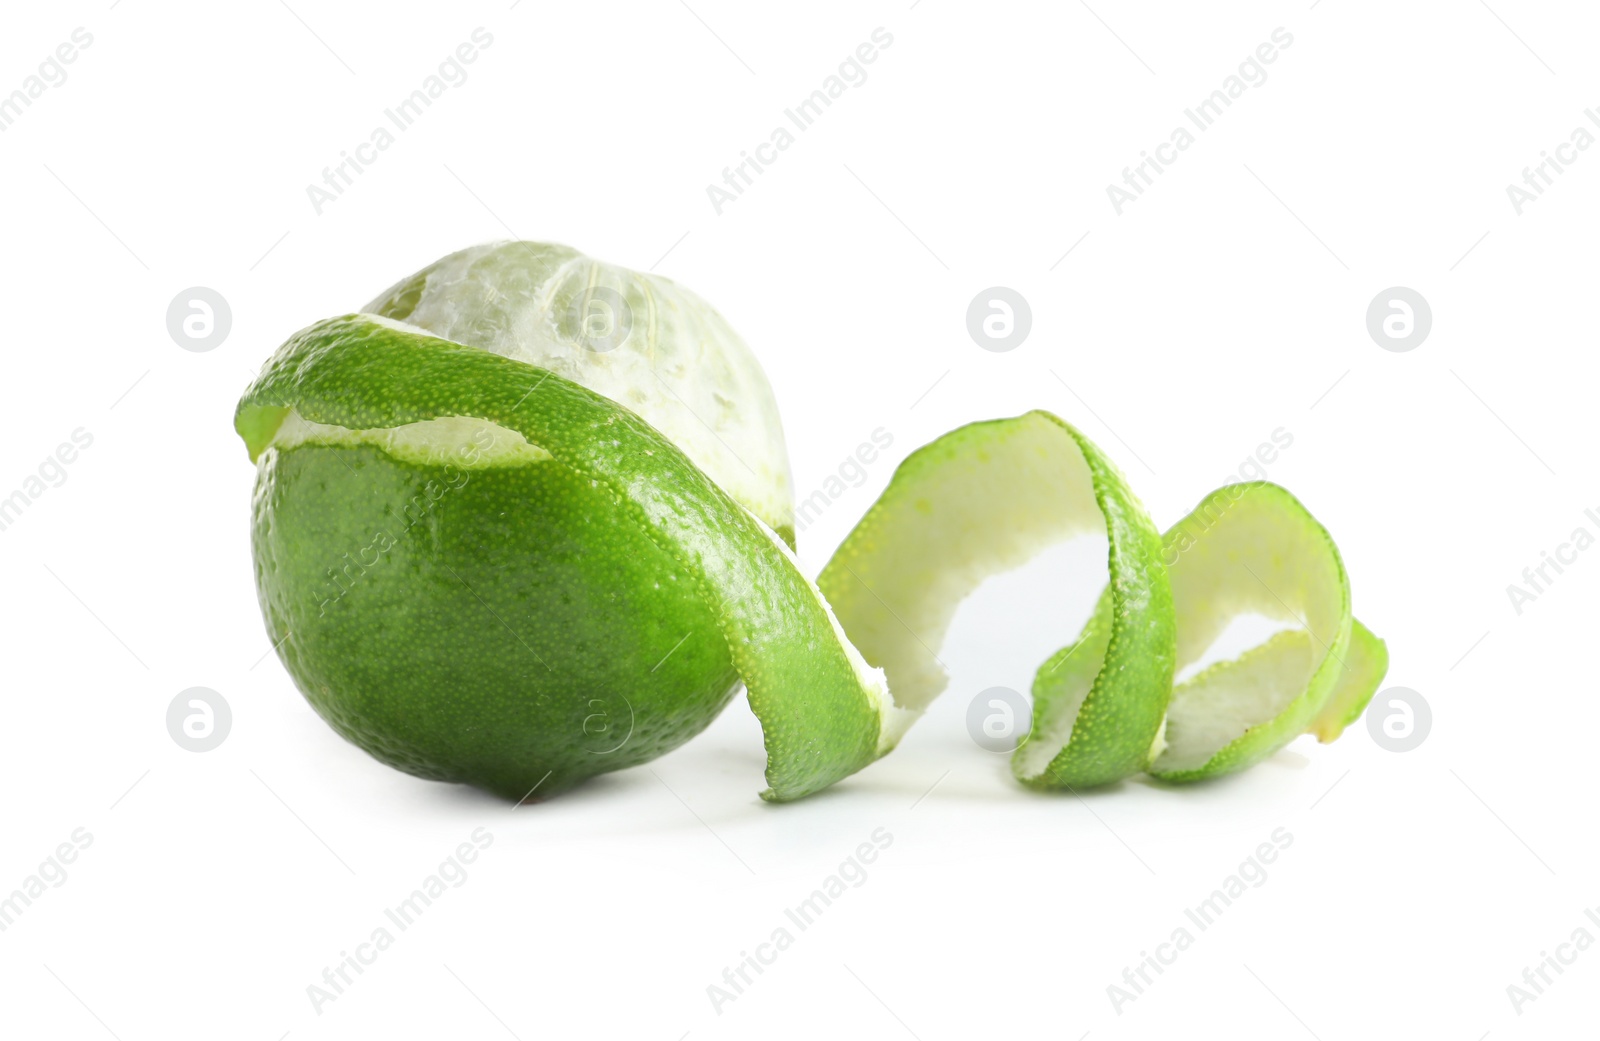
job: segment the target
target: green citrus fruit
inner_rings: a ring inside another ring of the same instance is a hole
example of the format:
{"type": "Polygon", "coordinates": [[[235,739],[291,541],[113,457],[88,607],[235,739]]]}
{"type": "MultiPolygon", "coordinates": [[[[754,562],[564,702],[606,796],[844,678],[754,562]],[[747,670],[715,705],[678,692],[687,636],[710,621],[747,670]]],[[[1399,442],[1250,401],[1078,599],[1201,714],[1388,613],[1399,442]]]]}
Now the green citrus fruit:
{"type": "MultiPolygon", "coordinates": [[[[707,305],[667,281],[600,265],[562,248],[515,243],[466,251],[441,261],[375,301],[370,309],[434,324],[475,345],[440,340],[416,326],[364,313],[319,323],[286,342],[240,403],[235,422],[258,466],[253,535],[258,590],[271,636],[300,690],[336,730],[381,760],[420,776],[472,783],[512,798],[553,795],[589,776],[655,758],[705,727],[736,691],[736,657],[758,670],[800,669],[825,609],[771,533],[792,539],[790,476],[771,391],[748,350],[707,305]],[[775,604],[752,605],[748,642],[766,651],[731,650],[707,566],[729,555],[747,572],[746,589],[781,586],[799,615],[784,653],[764,632],[775,604]],[[590,303],[606,304],[608,289],[628,335],[595,348],[590,303]],[[634,402],[632,410],[574,383],[584,380],[634,402]],[[735,529],[744,539],[736,553],[718,551],[735,529]]],[[[807,750],[797,746],[791,771],[776,770],[774,785],[808,789],[807,750]]],[[[847,651],[836,643],[833,653],[853,698],[861,698],[847,651]]],[[[765,708],[765,686],[751,681],[752,703],[765,708]]],[[[795,741],[818,741],[809,722],[795,741]]]]}
{"type": "Polygon", "coordinates": [[[597,774],[654,759],[705,728],[743,682],[766,739],[768,800],[792,800],[825,788],[888,752],[948,682],[936,655],[958,604],[989,575],[1019,566],[1048,544],[1088,532],[1107,535],[1109,583],[1082,634],[1039,668],[1032,728],[1013,758],[1014,774],[1031,788],[1066,789],[1103,784],[1144,769],[1174,781],[1214,776],[1251,765],[1307,730],[1331,741],[1364,707],[1387,667],[1384,645],[1351,617],[1348,579],[1327,532],[1285,491],[1267,483],[1225,487],[1162,538],[1116,466],[1074,427],[1043,411],[962,427],[911,454],[814,584],[800,572],[793,551],[792,479],[771,390],[749,350],[707,304],[668,281],[599,263],[563,247],[507,242],[455,253],[393,287],[358,313],[322,321],[289,338],[241,399],[234,422],[257,466],[252,540],[259,597],[279,657],[314,708],[340,733],[382,761],[419,776],[473,784],[513,799],[548,797],[597,774]],[[1300,626],[1172,688],[1173,671],[1197,659],[1234,615],[1259,612],[1300,626]]]}

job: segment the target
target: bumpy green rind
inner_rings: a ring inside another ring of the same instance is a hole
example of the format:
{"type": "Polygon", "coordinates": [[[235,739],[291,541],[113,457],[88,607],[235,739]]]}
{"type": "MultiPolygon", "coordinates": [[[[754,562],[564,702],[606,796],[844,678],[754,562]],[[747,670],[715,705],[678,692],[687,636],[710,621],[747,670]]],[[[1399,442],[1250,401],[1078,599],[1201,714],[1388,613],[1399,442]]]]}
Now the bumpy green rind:
{"type": "MultiPolygon", "coordinates": [[[[1078,711],[1069,741],[1040,776],[1025,778],[1019,768],[1027,742],[1013,755],[1013,772],[1025,785],[1041,789],[1074,789],[1108,784],[1143,770],[1166,710],[1174,671],[1175,626],[1170,583],[1161,562],[1162,538],[1120,471],[1086,436],[1068,426],[1090,467],[1097,501],[1106,520],[1110,582],[1077,645],[1089,652],[1105,646],[1092,688],[1078,711]]],[[[1054,658],[1039,669],[1034,683],[1034,716],[1028,740],[1034,740],[1052,710],[1052,700],[1060,696],[1061,684],[1049,678],[1054,658]]]]}
{"type": "MultiPolygon", "coordinates": [[[[583,483],[595,492],[577,529],[538,530],[537,536],[572,538],[588,546],[592,524],[607,532],[630,526],[657,548],[659,564],[685,576],[724,638],[733,667],[746,683],[752,708],[764,725],[769,800],[786,800],[812,793],[854,772],[877,756],[878,709],[832,631],[823,605],[775,538],[649,425],[621,405],[533,366],[358,315],[320,322],[288,340],[241,400],[234,422],[254,458],[262,453],[290,408],[308,421],[354,429],[386,428],[450,416],[478,417],[519,433],[554,457],[536,465],[561,472],[550,477],[570,498],[583,483]],[[617,519],[593,520],[594,513],[607,510],[617,519]]],[[[372,686],[347,694],[326,680],[339,672],[329,656],[368,653],[344,635],[332,648],[284,626],[293,657],[332,718],[370,710],[376,699],[389,698],[400,717],[419,691],[372,686]]],[[[467,552],[458,560],[432,552],[419,562],[432,589],[445,588],[449,567],[479,569],[476,544],[459,539],[435,547],[467,552]]],[[[327,495],[360,512],[365,491],[358,483],[323,472],[306,480],[330,483],[327,495]]],[[[380,758],[409,759],[382,748],[388,734],[357,734],[346,718],[342,729],[380,758]]],[[[507,791],[495,778],[472,776],[471,755],[446,766],[463,779],[507,791]]],[[[512,706],[529,700],[529,689],[509,685],[484,694],[512,706]]],[[[532,587],[517,594],[523,603],[561,594],[559,589],[532,587]]],[[[612,583],[623,613],[632,577],[623,572],[612,583]]],[[[437,608],[427,598],[411,594],[412,609],[431,616],[437,608]]],[[[686,630],[704,621],[705,614],[684,608],[681,618],[686,630]]],[[[428,652],[441,657],[461,649],[434,643],[428,652]]],[[[588,689],[590,676],[566,677],[578,689],[588,689]]],[[[264,524],[275,524],[280,502],[267,509],[264,524]]],[[[694,717],[705,699],[701,688],[691,699],[694,717]]],[[[525,485],[505,492],[508,497],[532,493],[525,485]]],[[[392,719],[409,741],[416,730],[392,719]]],[[[585,581],[600,583],[604,577],[590,571],[585,581]]],[[[298,576],[321,564],[296,566],[298,576]]]]}
{"type": "Polygon", "coordinates": [[[598,773],[646,762],[672,749],[708,725],[738,688],[728,648],[692,576],[618,510],[609,494],[566,468],[541,464],[473,469],[405,464],[372,447],[306,445],[267,451],[258,470],[252,538],[258,589],[270,636],[292,677],[316,710],[343,736],[382,761],[423,778],[470,783],[514,800],[551,797],[598,773]]]}

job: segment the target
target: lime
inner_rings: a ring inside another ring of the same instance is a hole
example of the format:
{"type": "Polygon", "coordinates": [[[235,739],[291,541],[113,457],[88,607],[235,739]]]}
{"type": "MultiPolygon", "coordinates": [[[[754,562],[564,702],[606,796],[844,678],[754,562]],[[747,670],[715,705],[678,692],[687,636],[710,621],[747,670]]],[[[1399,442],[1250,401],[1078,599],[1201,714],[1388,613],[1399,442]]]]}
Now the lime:
{"type": "Polygon", "coordinates": [[[1384,644],[1352,618],[1346,570],[1326,532],[1286,490],[1261,482],[1221,488],[1163,537],[1113,462],[1074,427],[1045,411],[967,425],[913,452],[813,584],[794,559],[792,481],[772,391],[750,351],[708,304],[666,280],[603,264],[563,247],[516,241],[458,251],[399,283],[359,312],[319,322],[288,339],[240,400],[234,423],[257,467],[252,539],[257,587],[271,639],[307,701],[342,735],[384,762],[422,777],[473,784],[511,799],[546,798],[597,774],[652,760],[703,730],[743,684],[765,734],[767,800],[795,800],[839,781],[891,750],[949,681],[937,655],[958,604],[990,575],[1019,566],[1049,544],[1089,533],[1107,536],[1109,581],[1082,633],[1038,669],[1031,730],[1013,756],[1013,774],[1033,789],[1071,789],[1106,784],[1144,769],[1171,781],[1197,780],[1246,768],[1308,730],[1327,742],[1361,713],[1388,666],[1384,644]],[[1260,613],[1296,626],[1173,687],[1174,672],[1196,661],[1235,615],[1260,613]]]}
{"type": "Polygon", "coordinates": [[[509,797],[554,793],[592,775],[654,758],[705,727],[742,676],[767,735],[769,799],[796,798],[832,783],[876,757],[885,693],[881,675],[863,664],[778,534],[708,478],[673,442],[624,407],[557,375],[369,314],[322,321],[288,340],[242,399],[234,422],[258,464],[254,533],[258,593],[280,655],[312,705],[341,733],[385,762],[422,776],[473,783],[509,797]],[[596,714],[628,723],[630,737],[616,748],[592,748],[596,714]],[[405,444],[398,455],[377,445],[405,444]]]}
{"type": "MultiPolygon", "coordinates": [[[[253,537],[258,592],[272,640],[307,700],[337,731],[381,760],[419,776],[472,783],[511,798],[552,795],[588,777],[655,758],[704,728],[735,693],[739,677],[694,545],[672,544],[650,529],[617,481],[693,485],[739,522],[760,556],[780,556],[763,527],[792,543],[792,482],[772,392],[748,348],[707,303],[664,279],[601,264],[564,247],[504,242],[453,253],[382,295],[362,314],[319,324],[289,340],[241,401],[235,422],[258,465],[253,537]],[[556,460],[543,444],[489,418],[491,398],[504,418],[539,414],[600,457],[595,466],[556,460]],[[625,474],[606,473],[605,457],[633,463],[625,474]],[[428,326],[456,342],[428,337],[428,326]]],[[[708,507],[698,499],[684,506],[691,544],[703,539],[690,518],[708,507]]]]}

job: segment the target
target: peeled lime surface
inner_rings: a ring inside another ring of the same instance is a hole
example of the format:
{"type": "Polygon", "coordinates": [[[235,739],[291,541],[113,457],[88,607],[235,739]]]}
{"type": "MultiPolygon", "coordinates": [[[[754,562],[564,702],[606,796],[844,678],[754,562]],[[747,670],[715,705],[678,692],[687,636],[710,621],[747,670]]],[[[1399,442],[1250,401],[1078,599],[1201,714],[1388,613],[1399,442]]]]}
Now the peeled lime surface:
{"type": "Polygon", "coordinates": [[[672,441],[717,484],[793,543],[793,487],[785,441],[772,390],[754,354],[726,321],[706,301],[668,279],[601,262],[566,246],[518,241],[483,244],[448,255],[385,291],[362,309],[572,380],[630,409],[672,441]]]}

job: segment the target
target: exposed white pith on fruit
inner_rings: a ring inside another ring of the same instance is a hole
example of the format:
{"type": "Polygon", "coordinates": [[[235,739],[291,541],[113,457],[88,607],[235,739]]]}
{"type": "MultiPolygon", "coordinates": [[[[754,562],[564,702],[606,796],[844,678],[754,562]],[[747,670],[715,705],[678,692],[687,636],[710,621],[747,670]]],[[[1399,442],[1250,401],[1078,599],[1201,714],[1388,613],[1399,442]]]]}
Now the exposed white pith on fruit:
{"type": "Polygon", "coordinates": [[[484,419],[468,417],[445,417],[388,428],[359,429],[309,422],[291,410],[278,429],[269,447],[285,450],[306,444],[374,447],[399,460],[418,465],[451,466],[467,470],[533,464],[553,459],[549,451],[527,441],[524,435],[484,419]]]}
{"type": "Polygon", "coordinates": [[[1323,530],[1288,494],[1270,486],[1235,486],[1216,495],[1168,535],[1170,577],[1177,623],[1176,669],[1179,673],[1201,658],[1234,619],[1251,613],[1292,626],[1235,658],[1210,665],[1174,688],[1164,731],[1165,745],[1150,767],[1155,774],[1197,770],[1249,730],[1275,720],[1302,694],[1335,645],[1349,638],[1340,631],[1348,615],[1348,591],[1342,568],[1323,530]]]}
{"type": "Polygon", "coordinates": [[[720,487],[775,529],[793,527],[793,485],[776,403],[763,371],[741,338],[707,302],[665,278],[595,261],[568,247],[527,242],[503,242],[470,248],[446,257],[368,304],[364,311],[390,313],[431,334],[538,366],[604,395],[638,414],[673,442],[720,487]]]}

